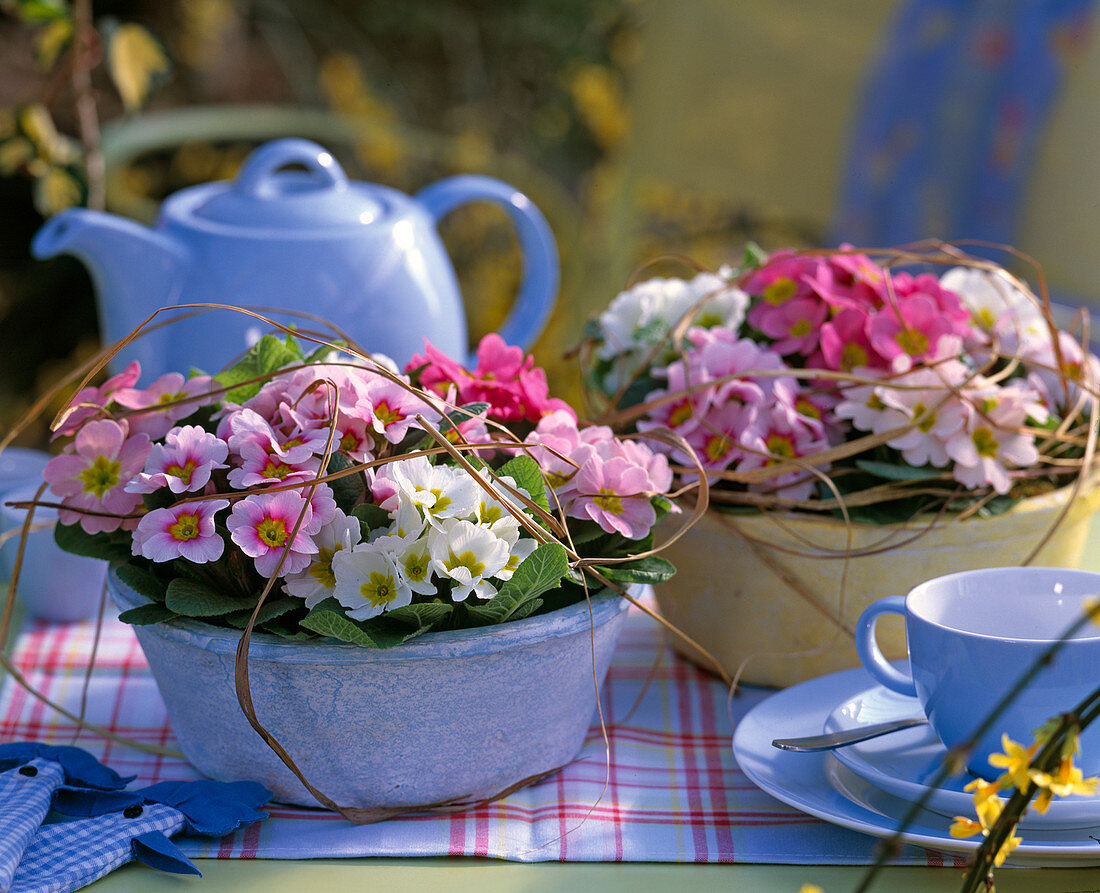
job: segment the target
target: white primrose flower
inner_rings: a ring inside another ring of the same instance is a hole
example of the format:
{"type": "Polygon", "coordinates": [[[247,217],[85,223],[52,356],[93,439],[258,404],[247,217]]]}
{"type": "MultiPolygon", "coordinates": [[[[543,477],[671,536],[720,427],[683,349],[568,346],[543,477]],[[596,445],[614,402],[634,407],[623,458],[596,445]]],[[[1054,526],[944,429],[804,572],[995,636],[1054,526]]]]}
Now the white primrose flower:
{"type": "Polygon", "coordinates": [[[431,568],[441,577],[453,581],[452,597],[453,601],[465,601],[472,593],[476,598],[487,599],[496,594],[496,587],[489,581],[507,566],[510,553],[508,545],[491,531],[465,520],[450,520],[430,535],[431,568]]]}
{"type": "Polygon", "coordinates": [[[410,604],[412,599],[412,589],[399,571],[391,554],[370,544],[363,544],[350,551],[343,550],[333,555],[332,566],[335,579],[334,595],[341,605],[349,609],[346,613],[349,618],[360,620],[368,619],[388,610],[410,604]]]}
{"type": "Polygon", "coordinates": [[[423,595],[430,595],[435,593],[438,587],[434,579],[430,549],[430,538],[426,536],[410,541],[406,541],[392,553],[396,566],[412,592],[423,595]]]}
{"type": "Polygon", "coordinates": [[[538,545],[537,541],[528,536],[517,541],[512,547],[506,565],[496,575],[496,579],[503,581],[509,580],[519,566],[530,554],[534,552],[538,545]]]}
{"type": "Polygon", "coordinates": [[[448,519],[469,517],[474,512],[479,488],[464,470],[447,466],[433,466],[425,456],[392,463],[390,475],[397,485],[399,499],[408,499],[422,511],[426,520],[434,526],[438,526],[448,519]]]}
{"type": "Polygon", "coordinates": [[[334,556],[342,550],[350,551],[362,539],[358,518],[346,516],[338,507],[333,520],[323,527],[313,538],[318,550],[311,563],[304,569],[285,578],[284,587],[288,594],[305,600],[306,607],[311,608],[333,594],[336,583],[332,565],[334,556]]]}
{"type": "Polygon", "coordinates": [[[508,508],[508,504],[522,512],[524,507],[513,498],[508,488],[510,487],[530,497],[526,490],[518,485],[515,480],[507,476],[499,476],[495,481],[491,479],[487,470],[483,469],[478,473],[488,481],[500,497],[496,499],[479,486],[478,500],[475,510],[468,519],[490,530],[511,548],[515,545],[520,536],[521,524],[508,508]]]}
{"type": "Polygon", "coordinates": [[[942,287],[958,294],[971,314],[972,322],[981,329],[1005,340],[1016,342],[1026,339],[1040,338],[1049,342],[1049,328],[1037,303],[1006,277],[986,270],[966,267],[954,267],[944,273],[939,282],[942,287]]]}
{"type": "MultiPolygon", "coordinates": [[[[616,296],[599,318],[598,323],[603,341],[597,353],[602,360],[617,358],[617,370],[609,374],[609,386],[617,387],[637,370],[654,347],[664,341],[670,331],[692,308],[697,307],[691,324],[709,328],[720,326],[736,331],[744,320],[749,302],[749,296],[729,282],[730,269],[722,268],[717,274],[701,273],[690,280],[675,278],[654,278],[642,282],[616,296]]],[[[669,360],[675,354],[675,345],[670,345],[669,360]]]]}

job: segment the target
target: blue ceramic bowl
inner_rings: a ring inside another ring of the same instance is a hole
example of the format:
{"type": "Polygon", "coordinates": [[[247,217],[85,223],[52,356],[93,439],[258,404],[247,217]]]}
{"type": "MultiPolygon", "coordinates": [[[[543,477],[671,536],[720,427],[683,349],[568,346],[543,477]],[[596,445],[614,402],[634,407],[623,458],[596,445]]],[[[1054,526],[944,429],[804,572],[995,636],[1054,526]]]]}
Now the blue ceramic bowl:
{"type": "MultiPolygon", "coordinates": [[[[249,654],[251,690],[258,719],[288,751],[313,785],[341,805],[360,807],[408,807],[454,801],[473,802],[493,798],[519,782],[532,780],[568,764],[578,754],[594,714],[593,640],[595,647],[595,678],[603,682],[629,603],[618,596],[604,595],[582,603],[548,614],[490,627],[427,634],[390,650],[375,650],[327,640],[292,642],[267,634],[254,633],[249,654]]],[[[183,753],[200,772],[219,781],[255,780],[271,788],[280,802],[317,806],[316,800],[247,723],[234,692],[234,659],[240,633],[187,619],[134,628],[155,678],[183,753]]],[[[147,602],[110,573],[108,590],[121,611],[147,602]]]]}

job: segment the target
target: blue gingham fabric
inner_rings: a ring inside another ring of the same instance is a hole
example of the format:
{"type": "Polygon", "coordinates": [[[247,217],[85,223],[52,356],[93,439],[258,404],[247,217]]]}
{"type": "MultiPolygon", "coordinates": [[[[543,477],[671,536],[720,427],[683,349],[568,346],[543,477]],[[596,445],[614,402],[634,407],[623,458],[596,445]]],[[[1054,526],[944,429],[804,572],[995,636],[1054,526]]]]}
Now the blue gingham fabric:
{"type": "Polygon", "coordinates": [[[66,893],[90,884],[134,858],[134,840],[154,832],[168,837],[184,828],[186,821],[183,813],[172,807],[159,804],[150,804],[139,809],[128,810],[132,817],[116,813],[42,826],[25,851],[10,888],[10,893],[66,893]]]}
{"type": "Polygon", "coordinates": [[[54,791],[64,782],[65,773],[59,764],[38,758],[0,773],[0,891],[8,890],[23,855],[49,810],[54,791]]]}
{"type": "MultiPolygon", "coordinates": [[[[271,798],[271,792],[258,783],[245,781],[226,783],[201,780],[197,781],[168,781],[132,791],[107,791],[54,785],[53,808],[58,814],[81,817],[40,827],[24,851],[10,887],[10,893],[64,893],[87,885],[134,858],[163,871],[200,875],[199,871],[169,838],[180,830],[218,838],[267,816],[257,809],[271,798]]],[[[0,884],[0,893],[9,889],[0,884]]]]}

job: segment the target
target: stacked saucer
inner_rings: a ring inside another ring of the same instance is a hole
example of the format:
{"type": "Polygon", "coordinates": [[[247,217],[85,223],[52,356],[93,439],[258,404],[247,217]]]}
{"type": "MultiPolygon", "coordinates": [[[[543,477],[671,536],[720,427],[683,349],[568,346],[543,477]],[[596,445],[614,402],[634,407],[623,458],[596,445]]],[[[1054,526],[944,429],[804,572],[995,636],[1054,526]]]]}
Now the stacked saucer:
{"type": "MultiPolygon", "coordinates": [[[[732,744],[739,766],[752,782],[784,803],[829,822],[878,837],[900,836],[902,840],[940,852],[970,852],[981,840],[952,838],[948,832],[955,816],[973,816],[973,800],[963,788],[971,778],[967,776],[938,780],[938,770],[947,751],[928,726],[918,726],[832,752],[802,753],[774,748],[772,740],[856,728],[863,725],[923,715],[917,700],[878,687],[862,667],[825,676],[777,692],[750,710],[737,726],[732,744]]],[[[1045,815],[1029,812],[1018,832],[1024,839],[1009,861],[1021,864],[1100,865],[1100,797],[1056,798],[1045,815]]]]}

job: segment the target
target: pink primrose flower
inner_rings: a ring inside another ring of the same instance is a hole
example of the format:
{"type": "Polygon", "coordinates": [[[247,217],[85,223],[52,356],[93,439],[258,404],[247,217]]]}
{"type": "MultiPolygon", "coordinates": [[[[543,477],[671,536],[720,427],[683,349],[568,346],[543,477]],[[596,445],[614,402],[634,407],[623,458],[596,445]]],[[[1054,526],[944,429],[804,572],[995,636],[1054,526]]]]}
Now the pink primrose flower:
{"type": "MultiPolygon", "coordinates": [[[[761,417],[759,424],[742,433],[741,442],[745,455],[738,467],[741,472],[783,463],[794,459],[812,456],[827,449],[829,445],[821,423],[798,412],[787,399],[768,406],[767,415],[761,417]]],[[[750,489],[761,492],[774,492],[786,498],[805,499],[812,495],[817,478],[809,470],[796,469],[763,483],[750,485],[750,489]]],[[[817,465],[818,470],[827,471],[829,465],[817,465]]]]}
{"type": "Polygon", "coordinates": [[[254,559],[257,571],[264,577],[271,577],[285,550],[286,558],[281,569],[281,575],[296,574],[308,567],[319,550],[311,537],[321,529],[324,522],[315,516],[301,493],[292,490],[266,494],[254,494],[235,503],[226,523],[232,539],[246,555],[254,559]],[[291,537],[299,518],[304,512],[304,518],[297,535],[291,537]]]}
{"type": "Polygon", "coordinates": [[[640,441],[618,439],[606,426],[591,426],[579,430],[573,416],[564,412],[555,412],[544,417],[524,441],[547,478],[552,505],[560,505],[568,516],[596,521],[606,532],[618,532],[634,540],[644,537],[655,521],[655,513],[650,502],[650,497],[667,491],[673,481],[666,457],[640,441]]]}
{"type": "Polygon", "coordinates": [[[431,425],[438,426],[443,416],[438,409],[402,386],[379,376],[370,382],[362,399],[355,411],[371,420],[375,431],[383,436],[390,443],[399,443],[411,428],[419,427],[415,416],[420,415],[431,425]]]}
{"type": "Polygon", "coordinates": [[[247,440],[242,443],[237,460],[239,464],[230,470],[227,477],[231,486],[239,490],[270,484],[304,483],[317,476],[320,468],[320,458],[311,454],[305,462],[295,463],[287,462],[270,444],[257,440],[247,440]]]}
{"type": "Polygon", "coordinates": [[[1095,354],[1085,351],[1077,340],[1068,332],[1060,331],[1057,339],[1058,350],[1056,354],[1054,343],[1048,338],[1027,339],[1020,345],[1020,355],[1028,372],[1028,381],[1046,407],[1060,411],[1072,406],[1081,398],[1082,391],[1096,393],[1100,387],[1100,361],[1095,354]]]}
{"type": "Polygon", "coordinates": [[[224,540],[215,530],[214,515],[230,504],[224,498],[181,503],[167,508],[153,510],[142,516],[133,534],[132,550],[134,555],[140,555],[159,563],[181,558],[196,563],[204,563],[218,560],[224,552],[224,540]]]}
{"type": "Polygon", "coordinates": [[[150,493],[167,486],[173,493],[201,491],[209,481],[213,470],[227,468],[228,444],[198,426],[185,426],[172,429],[165,436],[165,443],[153,445],[145,461],[144,471],[127,485],[127,491],[137,493],[150,493]]]}
{"type": "Polygon", "coordinates": [[[774,252],[761,267],[749,273],[740,286],[751,298],[758,299],[750,309],[747,318],[750,324],[759,329],[758,320],[761,306],[777,307],[793,299],[808,297],[814,293],[812,282],[822,263],[821,258],[810,255],[799,255],[789,249],[774,252]]]}
{"type": "Polygon", "coordinates": [[[937,277],[927,273],[923,273],[916,276],[903,272],[892,275],[891,282],[895,298],[900,302],[905,302],[920,294],[931,300],[940,314],[949,320],[953,325],[954,333],[964,337],[969,333],[971,313],[964,305],[958,293],[943,286],[937,277]]]}
{"type": "Polygon", "coordinates": [[[765,335],[775,340],[770,349],[781,356],[796,354],[808,356],[818,348],[821,327],[828,315],[828,305],[816,295],[809,295],[804,297],[794,298],[774,307],[765,303],[756,306],[761,309],[757,315],[756,325],[765,335]]]}
{"type": "Polygon", "coordinates": [[[216,385],[209,376],[196,376],[186,380],[181,373],[171,372],[162,376],[146,389],[122,388],[115,392],[113,399],[121,406],[136,412],[127,416],[132,433],[146,433],[153,440],[159,439],[179,420],[192,414],[196,409],[213,401],[211,392],[216,385]]]}
{"type": "Polygon", "coordinates": [[[1010,467],[1025,468],[1033,465],[1040,459],[1033,435],[1018,429],[1030,413],[1029,406],[1033,406],[1034,394],[1028,388],[1012,386],[998,387],[994,385],[967,396],[976,402],[966,425],[945,443],[946,451],[954,462],[953,477],[969,488],[991,486],[1000,494],[1007,494],[1011,487],[1010,467]]]}
{"type": "Polygon", "coordinates": [[[51,435],[51,440],[74,434],[86,421],[100,414],[106,414],[106,407],[111,401],[113,394],[118,390],[132,387],[140,377],[140,364],[134,360],[124,371],[110,378],[100,387],[85,387],[70,400],[69,405],[77,408],[65,419],[61,427],[51,435]]]}
{"type": "Polygon", "coordinates": [[[619,456],[606,461],[589,460],[582,465],[574,480],[577,497],[567,509],[568,516],[595,521],[606,532],[616,532],[630,539],[642,539],[657,520],[655,511],[650,502],[650,481],[645,469],[619,456]]]}
{"type": "Polygon", "coordinates": [[[141,507],[141,496],[126,491],[126,486],[141,470],[151,447],[148,437],[144,434],[130,436],[126,423],[104,419],[87,422],[78,432],[67,452],[50,460],[43,473],[54,494],[61,498],[62,504],[58,517],[62,524],[79,523],[87,533],[108,532],[121,528],[131,530],[138,520],[122,518],[141,507]]]}
{"type": "Polygon", "coordinates": [[[896,372],[906,372],[917,363],[932,363],[958,353],[961,349],[961,337],[952,321],[942,313],[930,297],[922,294],[916,294],[892,306],[887,306],[871,317],[867,330],[872,349],[890,363],[890,368],[896,372]]]}

